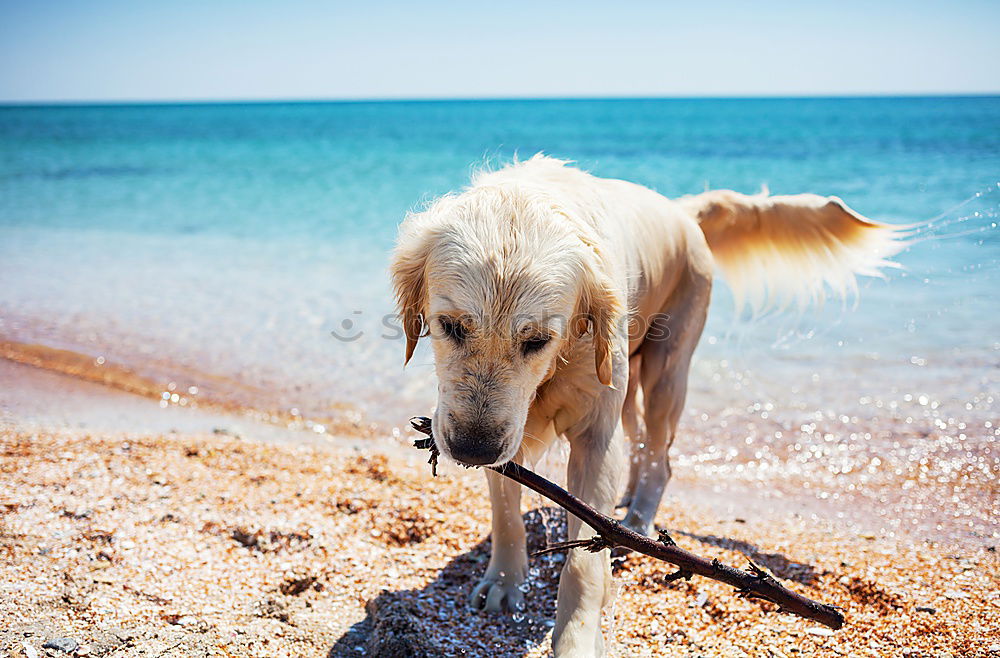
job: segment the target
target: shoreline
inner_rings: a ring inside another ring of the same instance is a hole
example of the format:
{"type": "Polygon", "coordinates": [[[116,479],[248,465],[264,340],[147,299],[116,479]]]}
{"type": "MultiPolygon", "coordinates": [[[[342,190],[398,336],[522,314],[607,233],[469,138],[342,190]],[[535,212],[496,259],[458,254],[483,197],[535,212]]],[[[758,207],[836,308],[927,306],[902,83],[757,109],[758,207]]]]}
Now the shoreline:
{"type": "Polygon", "coordinates": [[[251,421],[295,430],[306,429],[321,434],[327,433],[368,439],[386,430],[375,423],[363,421],[360,411],[347,404],[342,404],[338,414],[304,416],[296,410],[289,410],[272,407],[265,402],[261,393],[252,391],[251,387],[228,377],[169,366],[148,375],[138,368],[74,350],[53,347],[40,343],[22,342],[0,335],[0,362],[12,362],[44,372],[52,373],[80,383],[91,384],[157,401],[159,407],[165,409],[171,407],[201,409],[216,413],[242,416],[251,421]],[[192,383],[178,385],[175,380],[192,383]]]}
{"type": "MultiPolygon", "coordinates": [[[[848,415],[831,410],[810,413],[810,407],[779,409],[767,402],[743,406],[722,399],[715,408],[701,409],[695,406],[720,379],[692,373],[693,398],[686,407],[671,454],[674,476],[668,492],[687,486],[717,499],[731,492],[751,491],[766,503],[815,517],[829,516],[858,532],[880,531],[892,536],[941,539],[982,546],[1000,544],[1000,484],[1000,456],[995,447],[1000,428],[988,421],[975,430],[972,417],[988,418],[996,401],[990,396],[978,400],[965,417],[942,416],[934,399],[895,394],[895,398],[869,400],[848,415]]],[[[280,407],[261,392],[244,396],[251,386],[228,377],[187,369],[126,364],[76,351],[14,340],[0,333],[0,388],[11,390],[7,424],[18,428],[26,421],[43,428],[84,426],[104,431],[191,432],[218,430],[224,434],[238,433],[242,425],[257,427],[256,435],[283,442],[344,442],[393,448],[410,429],[365,419],[360,410],[348,403],[327,403],[327,415],[280,407]],[[43,408],[74,408],[56,419],[43,408]],[[195,416],[204,418],[200,425],[183,421],[195,416]],[[74,401],[81,396],[89,400],[85,409],[74,401]],[[36,418],[19,412],[33,407],[36,418]],[[50,388],[62,393],[48,401],[50,388]]],[[[566,446],[551,451],[564,459],[566,446]]],[[[406,417],[430,411],[416,407],[406,417]]]]}

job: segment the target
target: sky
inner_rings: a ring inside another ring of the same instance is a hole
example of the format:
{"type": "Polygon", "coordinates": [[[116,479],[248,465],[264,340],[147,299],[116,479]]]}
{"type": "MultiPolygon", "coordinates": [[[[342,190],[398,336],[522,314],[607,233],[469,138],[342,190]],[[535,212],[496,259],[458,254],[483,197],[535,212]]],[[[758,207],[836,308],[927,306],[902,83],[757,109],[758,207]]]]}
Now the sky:
{"type": "Polygon", "coordinates": [[[453,2],[309,1],[256,2],[252,0],[0,0],[0,102],[259,100],[649,96],[876,95],[1000,92],[1000,2],[989,0],[838,1],[780,0],[773,2],[617,2],[613,0],[453,2]]]}

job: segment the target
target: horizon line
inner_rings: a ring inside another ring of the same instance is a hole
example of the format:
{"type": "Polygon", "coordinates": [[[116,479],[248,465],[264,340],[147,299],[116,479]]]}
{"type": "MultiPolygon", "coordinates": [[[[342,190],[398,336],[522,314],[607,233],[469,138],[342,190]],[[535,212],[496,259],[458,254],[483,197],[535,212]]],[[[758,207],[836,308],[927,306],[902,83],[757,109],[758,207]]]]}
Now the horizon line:
{"type": "Polygon", "coordinates": [[[379,97],[290,97],[266,98],[262,97],[149,99],[40,99],[16,100],[0,99],[0,107],[110,106],[174,105],[277,104],[321,104],[410,103],[485,102],[610,101],[673,100],[767,100],[858,99],[980,98],[1000,97],[1000,91],[958,92],[919,92],[778,94],[720,94],[636,95],[601,95],[477,96],[379,97]]]}

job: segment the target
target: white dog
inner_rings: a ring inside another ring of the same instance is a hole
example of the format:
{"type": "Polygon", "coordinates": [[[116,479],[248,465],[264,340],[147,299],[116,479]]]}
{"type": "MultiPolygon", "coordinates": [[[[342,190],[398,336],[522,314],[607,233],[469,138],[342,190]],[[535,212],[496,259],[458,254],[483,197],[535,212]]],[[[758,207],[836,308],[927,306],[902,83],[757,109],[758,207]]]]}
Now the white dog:
{"type": "MultiPolygon", "coordinates": [[[[457,461],[472,465],[498,465],[514,459],[530,467],[556,438],[563,435],[571,445],[567,477],[569,490],[604,513],[612,512],[625,466],[624,435],[636,446],[623,501],[626,525],[648,534],[670,473],[668,455],[685,399],[689,363],[705,323],[715,266],[719,265],[740,304],[756,309],[818,300],[828,288],[843,294],[855,285],[855,273],[874,275],[901,246],[895,229],[864,219],[837,199],[808,195],[767,197],[717,191],[673,201],[633,183],[594,177],[561,161],[539,155],[494,172],[477,175],[468,189],[442,198],[404,220],[390,270],[407,338],[406,361],[425,332],[432,337],[440,397],[433,421],[438,449],[457,461]]],[[[608,554],[570,551],[560,579],[553,643],[556,656],[603,656],[601,608],[609,599],[611,579],[608,554]]],[[[471,598],[472,606],[494,610],[524,608],[520,586],[526,575],[527,559],[518,485],[486,469],[493,515],[491,561],[471,598]]],[[[568,520],[569,539],[591,537],[593,531],[571,515],[568,520]]]]}

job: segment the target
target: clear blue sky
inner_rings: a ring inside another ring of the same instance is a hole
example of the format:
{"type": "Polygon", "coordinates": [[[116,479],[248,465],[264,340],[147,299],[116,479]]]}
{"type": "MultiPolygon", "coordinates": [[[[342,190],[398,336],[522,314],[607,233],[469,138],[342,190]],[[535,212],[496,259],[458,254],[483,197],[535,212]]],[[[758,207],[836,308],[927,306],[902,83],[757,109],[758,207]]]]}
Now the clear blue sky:
{"type": "Polygon", "coordinates": [[[1000,4],[997,0],[813,2],[809,0],[781,0],[777,2],[551,2],[545,1],[388,2],[287,0],[282,2],[159,0],[0,0],[0,101],[99,100],[298,99],[582,96],[971,93],[1000,92],[1000,4]]]}

